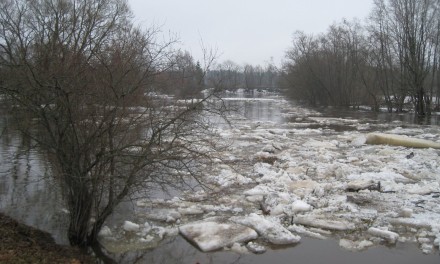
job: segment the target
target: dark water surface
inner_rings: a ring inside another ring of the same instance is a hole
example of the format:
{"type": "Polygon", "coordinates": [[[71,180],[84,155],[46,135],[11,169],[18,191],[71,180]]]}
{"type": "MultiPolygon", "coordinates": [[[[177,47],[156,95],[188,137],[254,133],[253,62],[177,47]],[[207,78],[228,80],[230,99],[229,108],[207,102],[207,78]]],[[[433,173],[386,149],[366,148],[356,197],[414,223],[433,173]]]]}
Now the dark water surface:
{"type": "Polygon", "coordinates": [[[229,251],[222,251],[210,253],[204,253],[200,251],[179,236],[172,240],[150,251],[136,252],[132,252],[121,255],[114,258],[121,263],[160,263],[167,264],[190,263],[198,264],[215,263],[273,264],[284,263],[310,264],[341,263],[372,264],[372,263],[401,264],[417,264],[422,263],[429,264],[440,263],[440,256],[437,254],[425,255],[413,244],[402,244],[398,243],[395,247],[388,248],[384,246],[373,247],[365,251],[357,252],[352,252],[339,247],[338,241],[331,239],[325,240],[321,240],[306,238],[302,238],[300,243],[293,247],[274,249],[269,249],[266,253],[258,255],[252,254],[240,254],[229,251]]]}

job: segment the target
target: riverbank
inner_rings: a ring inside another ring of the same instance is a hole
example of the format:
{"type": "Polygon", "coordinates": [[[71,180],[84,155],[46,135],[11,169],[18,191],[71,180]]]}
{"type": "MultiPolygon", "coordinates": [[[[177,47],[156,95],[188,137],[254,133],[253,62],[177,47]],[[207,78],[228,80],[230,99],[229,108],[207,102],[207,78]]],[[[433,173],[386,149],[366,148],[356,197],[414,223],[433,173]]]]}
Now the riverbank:
{"type": "Polygon", "coordinates": [[[28,226],[24,225],[5,215],[0,212],[0,263],[66,263],[77,264],[82,263],[86,264],[91,263],[96,263],[96,260],[92,257],[82,252],[77,248],[63,246],[56,244],[50,234],[28,226]]]}

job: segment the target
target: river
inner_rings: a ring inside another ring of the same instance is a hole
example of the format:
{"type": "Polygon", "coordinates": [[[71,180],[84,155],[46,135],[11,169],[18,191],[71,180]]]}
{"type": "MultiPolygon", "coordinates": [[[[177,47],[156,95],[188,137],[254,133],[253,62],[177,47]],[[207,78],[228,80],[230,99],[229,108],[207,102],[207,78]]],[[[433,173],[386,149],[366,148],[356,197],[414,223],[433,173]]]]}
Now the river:
{"type": "MultiPolygon", "coordinates": [[[[303,152],[312,152],[316,146],[321,156],[313,165],[308,164],[306,176],[319,178],[328,167],[323,166],[328,163],[341,164],[341,169],[332,167],[338,177],[339,170],[343,170],[346,163],[341,153],[353,155],[360,149],[354,149],[348,144],[340,144],[336,141],[352,140],[352,134],[361,135],[372,131],[405,133],[409,135],[424,135],[434,140],[439,140],[439,116],[435,115],[428,119],[419,120],[410,114],[371,113],[367,111],[350,111],[332,108],[318,109],[309,109],[290,103],[280,96],[268,94],[229,94],[224,97],[225,102],[238,110],[230,116],[233,127],[221,126],[218,132],[226,139],[234,143],[230,153],[223,153],[225,159],[236,166],[238,174],[244,178],[252,178],[250,170],[258,170],[258,165],[253,160],[269,145],[277,147],[276,143],[297,147],[299,151],[280,153],[276,158],[281,159],[282,155],[295,156],[281,161],[276,171],[273,167],[265,168],[271,173],[279,173],[284,165],[297,160],[295,154],[306,156],[303,152]],[[327,139],[333,146],[322,145],[327,139]]],[[[180,236],[168,232],[164,239],[154,239],[155,243],[139,244],[136,236],[124,234],[121,227],[126,220],[139,223],[149,221],[151,225],[161,225],[145,215],[158,208],[176,209],[178,205],[170,205],[173,198],[165,195],[150,206],[127,202],[121,205],[107,223],[114,235],[107,242],[108,247],[113,249],[112,258],[121,263],[269,263],[283,263],[295,261],[295,263],[372,263],[439,263],[439,251],[435,249],[427,255],[423,253],[417,241],[399,242],[393,246],[386,246],[379,243],[365,250],[348,250],[339,246],[340,239],[346,237],[340,234],[332,235],[326,240],[313,239],[302,236],[301,244],[291,247],[280,247],[267,246],[267,252],[261,255],[237,253],[233,251],[222,251],[210,253],[203,253],[180,236]]],[[[1,141],[0,146],[0,210],[5,213],[24,223],[51,233],[57,243],[67,244],[66,231],[66,210],[59,190],[51,178],[50,165],[44,154],[34,148],[29,150],[31,144],[22,140],[20,136],[9,127],[11,121],[5,112],[0,120],[1,141]]],[[[213,177],[213,181],[220,185],[225,184],[220,190],[227,190],[231,198],[225,198],[220,203],[218,197],[213,197],[201,207],[206,215],[226,216],[254,212],[246,205],[235,200],[241,200],[239,193],[249,189],[246,184],[239,185],[236,177],[230,183],[223,181],[231,175],[226,173],[223,178],[213,177]]],[[[204,218],[204,214],[182,216],[181,222],[188,222],[204,218]]],[[[303,195],[302,199],[315,204],[316,209],[320,206],[311,196],[303,195]]],[[[409,152],[404,149],[397,149],[392,155],[409,152]]],[[[165,229],[175,228],[177,224],[169,225],[161,223],[165,229]]],[[[361,165],[361,169],[371,170],[371,166],[361,165]]],[[[188,204],[180,204],[179,210],[185,207],[190,208],[188,204]]],[[[372,147],[362,147],[362,150],[373,151],[372,147]]],[[[352,236],[348,236],[351,240],[357,240],[352,236]]],[[[398,188],[391,184],[389,188],[398,188]]],[[[351,173],[354,168],[347,168],[351,173]]],[[[222,171],[230,171],[222,167],[222,171]]],[[[306,162],[301,156],[301,162],[306,162]]],[[[320,178],[321,182],[327,182],[320,178]]]]}

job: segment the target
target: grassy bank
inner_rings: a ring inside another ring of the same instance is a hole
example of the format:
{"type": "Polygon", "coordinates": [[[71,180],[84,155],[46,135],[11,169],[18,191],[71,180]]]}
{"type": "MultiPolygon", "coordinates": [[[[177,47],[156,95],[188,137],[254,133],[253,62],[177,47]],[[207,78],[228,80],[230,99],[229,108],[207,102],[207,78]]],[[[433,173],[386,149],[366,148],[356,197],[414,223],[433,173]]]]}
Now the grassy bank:
{"type": "Polygon", "coordinates": [[[74,264],[85,263],[96,263],[94,258],[82,252],[77,248],[66,246],[57,245],[54,241],[50,234],[22,224],[7,216],[0,213],[0,263],[70,263],[74,264]]]}

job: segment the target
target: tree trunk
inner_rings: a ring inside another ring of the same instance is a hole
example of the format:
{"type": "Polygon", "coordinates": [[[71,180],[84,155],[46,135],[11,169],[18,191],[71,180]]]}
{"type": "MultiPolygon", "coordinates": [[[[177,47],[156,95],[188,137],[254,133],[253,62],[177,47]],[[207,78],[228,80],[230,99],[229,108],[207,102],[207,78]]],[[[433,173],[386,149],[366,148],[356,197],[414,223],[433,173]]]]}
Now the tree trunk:
{"type": "Polygon", "coordinates": [[[424,97],[424,92],[423,88],[419,88],[416,95],[416,114],[420,116],[424,116],[426,114],[425,110],[424,97]]]}
{"type": "Polygon", "coordinates": [[[72,246],[77,246],[81,248],[85,248],[91,245],[92,241],[89,240],[90,223],[91,217],[92,201],[91,196],[85,188],[79,184],[76,186],[70,187],[73,193],[69,193],[70,207],[70,222],[68,232],[68,237],[69,241],[72,246]]]}

